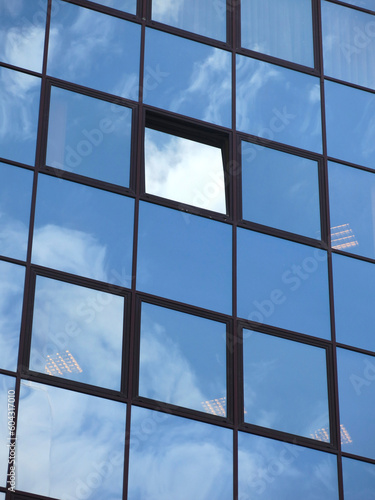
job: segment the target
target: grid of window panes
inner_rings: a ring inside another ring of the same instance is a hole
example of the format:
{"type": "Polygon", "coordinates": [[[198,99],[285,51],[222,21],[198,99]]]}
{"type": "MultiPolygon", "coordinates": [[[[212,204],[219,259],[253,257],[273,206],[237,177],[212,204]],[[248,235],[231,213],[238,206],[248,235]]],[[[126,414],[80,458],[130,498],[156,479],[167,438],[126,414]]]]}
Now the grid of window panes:
{"type": "Polygon", "coordinates": [[[372,0],[95,0],[0,0],[0,500],[87,499],[135,500],[152,499],[288,500],[293,499],[356,500],[375,499],[375,343],[374,330],[375,260],[375,6],[372,0]]]}

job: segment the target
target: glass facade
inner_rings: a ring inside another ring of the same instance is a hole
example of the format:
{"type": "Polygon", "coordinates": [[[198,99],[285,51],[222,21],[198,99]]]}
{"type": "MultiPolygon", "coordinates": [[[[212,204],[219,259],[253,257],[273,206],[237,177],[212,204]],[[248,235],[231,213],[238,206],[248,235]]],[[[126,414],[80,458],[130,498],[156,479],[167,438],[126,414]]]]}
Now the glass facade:
{"type": "Polygon", "coordinates": [[[375,293],[375,90],[374,82],[375,8],[372,0],[17,0],[0,0],[0,500],[167,500],[300,500],[375,500],[375,354],[373,298],[375,293]]]}

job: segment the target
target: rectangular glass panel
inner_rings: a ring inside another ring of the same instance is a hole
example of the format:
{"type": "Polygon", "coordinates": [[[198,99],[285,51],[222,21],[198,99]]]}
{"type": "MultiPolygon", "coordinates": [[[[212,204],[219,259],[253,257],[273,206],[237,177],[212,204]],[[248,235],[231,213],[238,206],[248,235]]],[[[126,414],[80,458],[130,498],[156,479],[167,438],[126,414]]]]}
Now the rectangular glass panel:
{"type": "Polygon", "coordinates": [[[345,500],[371,500],[374,498],[375,486],[375,465],[370,463],[363,462],[343,457],[342,459],[344,490],[345,500]]]}
{"type": "Polygon", "coordinates": [[[133,14],[136,14],[136,8],[137,0],[94,0],[95,2],[96,3],[113,8],[126,12],[133,14]]]}
{"type": "Polygon", "coordinates": [[[7,424],[13,425],[13,414],[15,379],[12,377],[0,374],[0,406],[1,410],[0,413],[1,417],[0,420],[0,486],[5,487],[7,482],[8,465],[10,446],[9,448],[10,438],[14,438],[16,436],[10,436],[10,431],[7,424]],[[9,407],[10,417],[8,420],[8,401],[11,406],[9,407]]]}

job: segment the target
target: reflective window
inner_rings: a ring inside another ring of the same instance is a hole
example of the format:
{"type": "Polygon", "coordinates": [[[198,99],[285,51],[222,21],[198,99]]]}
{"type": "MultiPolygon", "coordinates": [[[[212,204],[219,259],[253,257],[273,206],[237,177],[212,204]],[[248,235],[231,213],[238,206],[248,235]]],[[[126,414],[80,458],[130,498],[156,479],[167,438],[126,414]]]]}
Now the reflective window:
{"type": "Polygon", "coordinates": [[[53,7],[56,13],[51,18],[48,61],[48,74],[55,77],[124,97],[138,99],[138,85],[140,42],[140,26],[127,21],[68,3],[53,1],[53,7]]]}
{"type": "Polygon", "coordinates": [[[237,129],[250,134],[317,152],[322,152],[321,112],[320,107],[320,86],[318,78],[269,63],[238,55],[237,60],[237,129]]]}
{"type": "Polygon", "coordinates": [[[0,357],[0,368],[16,371],[17,365],[22,308],[25,273],[25,268],[8,262],[0,261],[0,357]]]}
{"type": "Polygon", "coordinates": [[[145,103],[174,112],[227,127],[231,127],[231,53],[217,48],[151,29],[146,29],[146,36],[144,90],[144,99],[145,103]]]}
{"type": "Polygon", "coordinates": [[[136,14],[136,6],[137,0],[94,0],[95,2],[96,3],[113,8],[126,12],[133,14],[136,14]]]}
{"type": "Polygon", "coordinates": [[[226,213],[225,187],[222,152],[220,148],[201,143],[148,128],[146,128],[145,137],[145,174],[146,192],[180,202],[219,212],[226,213]]]}
{"type": "Polygon", "coordinates": [[[345,500],[373,500],[375,497],[375,465],[368,463],[343,457],[342,460],[343,471],[344,491],[345,500]]]}
{"type": "Polygon", "coordinates": [[[26,260],[26,255],[28,239],[28,232],[30,216],[31,196],[32,191],[33,173],[25,169],[20,168],[2,163],[0,163],[0,254],[22,260],[26,260]]]}
{"type": "Polygon", "coordinates": [[[133,407],[130,442],[129,481],[128,500],[152,498],[157,499],[186,499],[205,500],[218,497],[222,500],[231,500],[233,496],[233,435],[231,430],[142,408],[133,407]]]}
{"type": "Polygon", "coordinates": [[[373,173],[331,162],[328,164],[329,180],[330,209],[331,227],[331,244],[333,248],[360,255],[375,258],[374,236],[375,232],[375,213],[373,209],[375,201],[375,177],[373,173]]]}
{"type": "Polygon", "coordinates": [[[1,157],[27,164],[34,165],[35,159],[36,142],[38,122],[40,91],[40,79],[36,77],[20,72],[11,70],[6,68],[0,68],[0,153],[1,157]]]}
{"type": "Polygon", "coordinates": [[[342,437],[342,451],[374,459],[375,457],[375,422],[373,416],[373,409],[375,406],[375,393],[374,389],[375,379],[375,357],[343,349],[338,349],[338,373],[339,395],[341,429],[342,437]]]}
{"type": "Polygon", "coordinates": [[[152,19],[156,21],[205,36],[221,40],[226,42],[226,5],[225,0],[221,2],[214,2],[211,0],[180,0],[176,2],[169,3],[164,0],[152,0],[152,19]]]}
{"type": "Polygon", "coordinates": [[[129,187],[132,112],[129,108],[58,88],[52,87],[49,119],[47,153],[46,162],[49,166],[116,184],[129,187]]]}
{"type": "Polygon", "coordinates": [[[373,61],[375,57],[375,16],[325,1],[322,4],[323,41],[324,57],[324,68],[325,74],[343,80],[366,87],[375,88],[375,70],[373,65],[373,61]]]}
{"type": "Polygon", "coordinates": [[[33,263],[92,278],[129,287],[131,282],[134,202],[132,199],[116,194],[71,182],[39,174],[32,258],[33,263]]]}
{"type": "Polygon", "coordinates": [[[298,499],[311,500],[321,499],[328,500],[338,500],[337,477],[337,465],[335,455],[322,452],[287,443],[245,433],[239,431],[239,450],[238,454],[239,466],[239,499],[244,500],[266,498],[270,500],[294,500],[298,499]]]}
{"type": "Polygon", "coordinates": [[[242,141],[242,188],[243,218],[251,221],[313,238],[320,239],[320,219],[319,196],[318,165],[316,161],[311,160],[242,141]]]}
{"type": "Polygon", "coordinates": [[[13,423],[12,414],[13,408],[12,410],[14,392],[10,394],[8,391],[14,391],[15,388],[15,379],[6,375],[0,374],[0,405],[2,409],[0,413],[1,416],[0,421],[0,486],[6,487],[7,477],[7,470],[8,466],[10,437],[8,423],[13,423]],[[9,409],[10,415],[9,422],[8,419],[8,394],[9,396],[9,403],[11,406],[9,409]]]}
{"type": "Polygon", "coordinates": [[[327,129],[327,147],[329,156],[373,168],[375,163],[375,94],[350,87],[345,85],[341,85],[334,82],[326,81],[325,86],[326,121],[327,129]]]}
{"type": "Polygon", "coordinates": [[[226,324],[146,303],[142,303],[140,358],[139,394],[146,397],[226,417],[226,324]]]}
{"type": "Polygon", "coordinates": [[[59,498],[85,498],[89,500],[100,498],[122,499],[122,495],[126,404],[28,381],[22,381],[21,387],[17,429],[18,438],[17,443],[17,488],[32,493],[59,498]],[[37,448],[37,460],[34,453],[37,448]]]}
{"type": "Polygon", "coordinates": [[[141,202],[140,207],[138,253],[137,289],[152,294],[229,314],[231,310],[232,229],[229,225],[152,204],[141,202]]]}
{"type": "Polygon", "coordinates": [[[43,373],[117,390],[121,389],[121,376],[122,348],[124,313],[124,298],[103,292],[38,276],[36,283],[30,361],[30,369],[43,373]]]}
{"type": "Polygon", "coordinates": [[[312,247],[239,228],[238,233],[238,313],[240,317],[254,321],[323,338],[330,339],[330,323],[327,260],[326,252],[312,247]]]}
{"type": "Polygon", "coordinates": [[[242,47],[309,66],[314,66],[312,23],[312,13],[311,0],[241,0],[241,37],[242,47]]]}

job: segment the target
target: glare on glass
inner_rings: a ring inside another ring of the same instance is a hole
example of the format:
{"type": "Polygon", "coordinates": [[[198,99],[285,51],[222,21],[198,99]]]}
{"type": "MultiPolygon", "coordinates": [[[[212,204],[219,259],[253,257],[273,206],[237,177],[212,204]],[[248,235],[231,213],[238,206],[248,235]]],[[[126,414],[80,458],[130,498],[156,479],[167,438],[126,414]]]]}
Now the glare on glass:
{"type": "Polygon", "coordinates": [[[308,66],[314,66],[312,22],[312,11],[311,0],[241,0],[241,45],[245,48],[308,66]]]}
{"type": "Polygon", "coordinates": [[[74,274],[129,287],[131,282],[134,202],[131,198],[72,182],[40,174],[38,182],[32,256],[33,263],[74,274]]]}
{"type": "Polygon", "coordinates": [[[137,0],[94,0],[95,2],[96,3],[113,8],[126,12],[133,14],[136,14],[136,8],[137,0]]]}
{"type": "Polygon", "coordinates": [[[222,152],[220,148],[201,143],[148,128],[145,130],[145,176],[146,192],[180,202],[219,212],[226,213],[225,184],[222,152]]]}
{"type": "Polygon", "coordinates": [[[36,282],[30,360],[30,369],[53,376],[60,377],[117,390],[121,389],[121,376],[122,348],[124,313],[124,298],[107,293],[39,276],[36,282]]]}
{"type": "Polygon", "coordinates": [[[231,242],[232,235],[230,226],[222,223],[149,203],[141,202],[139,221],[137,288],[141,291],[197,306],[229,314],[231,313],[231,242]]]}
{"type": "Polygon", "coordinates": [[[142,303],[139,384],[139,395],[165,402],[186,407],[224,417],[226,416],[226,324],[146,303],[142,303]]]}
{"type": "Polygon", "coordinates": [[[14,423],[13,414],[15,379],[12,377],[0,374],[0,404],[3,409],[1,412],[0,425],[0,486],[5,487],[7,482],[9,451],[10,438],[8,424],[11,425],[14,423]],[[8,418],[8,411],[9,409],[9,421],[8,418]],[[9,401],[10,407],[8,408],[8,403],[9,401]]]}
{"type": "Polygon", "coordinates": [[[119,402],[28,381],[22,381],[17,426],[17,488],[32,493],[61,499],[68,498],[110,498],[114,500],[122,500],[126,405],[119,402]],[[37,448],[37,460],[34,453],[37,448]]]}
{"type": "Polygon", "coordinates": [[[372,500],[375,498],[374,494],[375,490],[375,465],[370,463],[363,462],[344,457],[342,458],[344,490],[345,500],[372,500]]]}
{"type": "Polygon", "coordinates": [[[248,57],[237,55],[237,108],[236,127],[240,131],[278,142],[321,153],[322,147],[321,111],[320,104],[320,83],[318,78],[313,76],[248,57]]]}
{"type": "Polygon", "coordinates": [[[320,217],[319,194],[318,165],[315,161],[268,148],[262,147],[242,141],[242,192],[243,218],[251,221],[313,238],[320,239],[320,217]]]}
{"type": "Polygon", "coordinates": [[[191,117],[227,127],[231,127],[231,56],[230,52],[180,37],[152,29],[146,29],[145,63],[144,86],[144,102],[153,106],[191,117]]]}
{"type": "Polygon", "coordinates": [[[132,413],[130,445],[128,500],[136,500],[149,498],[162,499],[187,499],[206,500],[211,497],[220,500],[231,500],[233,496],[233,435],[231,430],[212,425],[142,408],[132,407],[132,413]]]}
{"type": "Polygon", "coordinates": [[[238,228],[238,315],[245,319],[311,335],[323,338],[330,339],[330,323],[327,256],[325,251],[290,241],[240,228],[238,228]]]}

